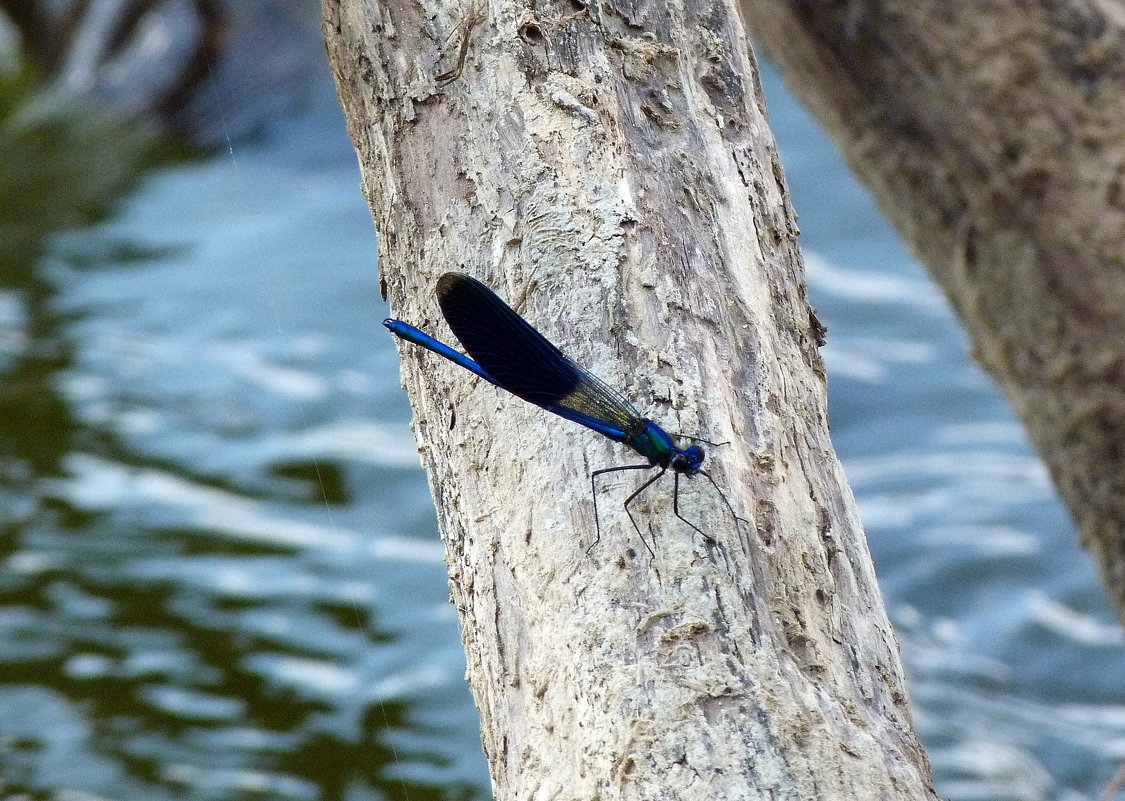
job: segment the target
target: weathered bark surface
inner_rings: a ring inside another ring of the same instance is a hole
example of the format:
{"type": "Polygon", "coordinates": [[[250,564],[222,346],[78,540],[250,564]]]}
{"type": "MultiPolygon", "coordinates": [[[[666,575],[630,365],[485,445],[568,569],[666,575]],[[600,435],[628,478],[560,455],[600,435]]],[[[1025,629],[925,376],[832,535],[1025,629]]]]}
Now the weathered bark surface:
{"type": "Polygon", "coordinates": [[[743,11],[753,35],[760,38],[795,90],[821,119],[886,212],[943,287],[964,320],[975,343],[975,355],[996,378],[1022,418],[1094,556],[1120,617],[1125,621],[1125,5],[1113,0],[880,1],[812,4],[798,0],[743,0],[743,11]]]}
{"type": "Polygon", "coordinates": [[[499,799],[932,799],[928,764],[913,732],[900,662],[851,497],[828,438],[823,376],[787,194],[765,120],[754,64],[730,0],[551,1],[529,5],[515,0],[324,0],[326,42],[379,234],[382,278],[396,315],[448,339],[432,292],[436,278],[447,269],[464,269],[488,282],[578,360],[630,396],[664,427],[734,444],[711,450],[707,464],[746,523],[738,526],[704,478],[681,482],[681,511],[718,541],[710,546],[673,515],[669,475],[633,507],[656,554],[651,559],[619,505],[644,474],[632,471],[604,481],[600,493],[602,535],[597,543],[587,475],[593,468],[638,462],[620,446],[505,394],[424,350],[403,347],[403,374],[415,408],[415,428],[437,506],[495,793],[499,799]]]}

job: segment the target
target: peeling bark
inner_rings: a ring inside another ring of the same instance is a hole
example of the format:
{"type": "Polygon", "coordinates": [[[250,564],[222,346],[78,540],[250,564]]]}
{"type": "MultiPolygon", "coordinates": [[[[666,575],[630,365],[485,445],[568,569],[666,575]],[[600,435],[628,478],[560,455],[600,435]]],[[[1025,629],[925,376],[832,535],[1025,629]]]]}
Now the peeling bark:
{"type": "Polygon", "coordinates": [[[1106,0],[1031,0],[811,3],[800,0],[743,0],[743,13],[796,92],[812,108],[920,259],[929,267],[963,319],[974,342],[974,356],[992,373],[1015,407],[1075,519],[1121,619],[1125,622],[1125,6],[1106,0]]]}
{"type": "Polygon", "coordinates": [[[746,523],[737,525],[705,480],[681,481],[681,511],[717,541],[707,543],[672,515],[671,476],[651,488],[633,508],[656,554],[650,557],[620,507],[637,474],[608,478],[599,489],[602,537],[596,544],[588,473],[600,467],[637,462],[622,447],[501,392],[420,348],[403,347],[403,375],[415,409],[414,426],[435,499],[496,796],[501,799],[931,799],[929,766],[913,731],[900,663],[851,496],[828,437],[819,326],[808,305],[789,196],[765,120],[757,72],[733,5],[722,0],[489,2],[324,0],[326,43],[379,235],[382,282],[396,315],[448,340],[432,291],[439,274],[460,268],[487,282],[580,363],[624,392],[666,429],[733,444],[709,450],[707,464],[746,523]]]}

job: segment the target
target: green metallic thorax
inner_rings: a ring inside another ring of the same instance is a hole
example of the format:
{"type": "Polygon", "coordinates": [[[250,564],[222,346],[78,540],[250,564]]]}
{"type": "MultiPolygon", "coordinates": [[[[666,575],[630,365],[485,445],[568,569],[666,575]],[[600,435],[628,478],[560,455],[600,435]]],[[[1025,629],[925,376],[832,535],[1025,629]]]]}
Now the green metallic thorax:
{"type": "Polygon", "coordinates": [[[679,451],[670,436],[656,424],[644,417],[639,422],[635,430],[628,431],[623,442],[637,452],[649,460],[652,465],[667,465],[672,456],[679,451]]]}

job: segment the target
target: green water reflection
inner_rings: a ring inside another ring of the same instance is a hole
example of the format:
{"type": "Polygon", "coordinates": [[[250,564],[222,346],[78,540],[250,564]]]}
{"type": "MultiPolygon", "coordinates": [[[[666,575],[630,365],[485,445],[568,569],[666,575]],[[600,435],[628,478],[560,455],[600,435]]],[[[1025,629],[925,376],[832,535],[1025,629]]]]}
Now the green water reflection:
{"type": "MultiPolygon", "coordinates": [[[[348,565],[348,556],[195,523],[202,516],[184,513],[207,503],[229,510],[268,508],[267,520],[285,521],[329,506],[345,516],[361,468],[349,461],[280,448],[250,473],[211,467],[185,447],[164,447],[161,435],[123,436],[119,409],[163,415],[175,406],[124,385],[101,390],[113,400],[101,414],[77,408],[83,385],[97,379],[77,356],[97,319],[63,300],[76,276],[136,270],[139,281],[149,265],[176,259],[179,246],[140,244],[112,233],[90,237],[68,234],[106,220],[145,177],[184,162],[189,155],[139,125],[38,95],[26,75],[0,76],[0,351],[0,796],[38,799],[80,791],[116,798],[466,799],[484,797],[479,777],[447,776],[454,760],[431,744],[446,733],[415,710],[415,701],[368,686],[396,660],[386,655],[400,638],[363,584],[367,564],[348,565]],[[119,484],[105,502],[106,482],[119,484]]],[[[251,429],[285,428],[283,418],[255,420],[251,429]]],[[[260,448],[245,431],[229,436],[260,448]]],[[[187,440],[184,430],[172,430],[171,441],[187,440]]],[[[330,416],[331,398],[316,413],[330,416]]]]}

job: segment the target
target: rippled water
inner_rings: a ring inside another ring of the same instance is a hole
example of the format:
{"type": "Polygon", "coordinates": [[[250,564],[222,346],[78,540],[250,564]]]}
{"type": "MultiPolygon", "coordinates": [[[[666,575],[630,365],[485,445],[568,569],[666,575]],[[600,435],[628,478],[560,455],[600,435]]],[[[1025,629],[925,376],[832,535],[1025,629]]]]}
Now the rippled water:
{"type": "MultiPolygon", "coordinates": [[[[374,233],[326,69],[319,68],[313,105],[274,123],[259,140],[232,142],[233,153],[151,170],[106,221],[56,233],[44,242],[28,278],[0,253],[0,368],[4,390],[0,508],[0,795],[62,798],[70,790],[107,798],[461,799],[489,797],[488,783],[430,500],[407,424],[409,413],[376,285],[374,233]]],[[[940,794],[959,801],[1093,798],[1125,756],[1123,636],[1043,470],[995,387],[966,358],[967,345],[943,298],[901,246],[827,144],[769,74],[770,109],[801,219],[813,300],[828,327],[833,433],[860,504],[883,589],[903,647],[918,725],[932,756],[940,794]]],[[[314,62],[322,48],[311,28],[306,42],[314,62]]]]}

